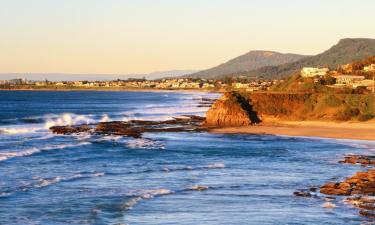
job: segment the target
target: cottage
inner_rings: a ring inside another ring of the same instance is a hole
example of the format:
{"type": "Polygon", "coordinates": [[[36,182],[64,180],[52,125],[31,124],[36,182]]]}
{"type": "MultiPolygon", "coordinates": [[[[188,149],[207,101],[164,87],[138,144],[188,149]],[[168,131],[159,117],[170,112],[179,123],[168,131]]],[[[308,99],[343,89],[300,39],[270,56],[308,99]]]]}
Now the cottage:
{"type": "Polygon", "coordinates": [[[355,83],[363,81],[365,78],[364,76],[348,75],[336,75],[338,76],[333,76],[336,80],[336,84],[343,85],[354,85],[355,83]]]}
{"type": "Polygon", "coordinates": [[[320,68],[308,67],[304,67],[301,71],[301,76],[304,77],[311,77],[320,76],[324,76],[328,73],[329,69],[327,68],[320,68]]]}
{"type": "Polygon", "coordinates": [[[363,68],[363,71],[366,72],[375,72],[375,64],[372,64],[368,66],[363,68]]]}

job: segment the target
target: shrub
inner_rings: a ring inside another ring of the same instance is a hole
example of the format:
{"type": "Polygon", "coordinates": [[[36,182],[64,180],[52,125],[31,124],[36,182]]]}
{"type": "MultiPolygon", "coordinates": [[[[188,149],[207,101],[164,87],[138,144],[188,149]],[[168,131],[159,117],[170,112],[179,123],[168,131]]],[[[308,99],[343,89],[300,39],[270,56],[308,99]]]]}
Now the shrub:
{"type": "Polygon", "coordinates": [[[337,107],[341,105],[342,103],[342,101],[334,95],[330,94],[332,95],[328,95],[325,100],[325,103],[328,105],[326,106],[333,107],[337,107]]]}
{"type": "Polygon", "coordinates": [[[368,114],[361,114],[360,116],[359,114],[358,120],[362,122],[370,120],[374,118],[374,115],[368,114]]]}
{"type": "Polygon", "coordinates": [[[342,110],[336,115],[336,119],[339,120],[345,121],[350,120],[354,117],[358,116],[360,112],[359,109],[355,108],[351,108],[347,107],[342,110]]]}

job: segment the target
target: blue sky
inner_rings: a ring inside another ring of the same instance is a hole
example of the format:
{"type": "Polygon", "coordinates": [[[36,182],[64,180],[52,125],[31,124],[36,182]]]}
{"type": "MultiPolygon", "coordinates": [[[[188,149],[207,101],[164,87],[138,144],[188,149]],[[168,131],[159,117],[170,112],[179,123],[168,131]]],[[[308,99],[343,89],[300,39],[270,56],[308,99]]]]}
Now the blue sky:
{"type": "Polygon", "coordinates": [[[5,73],[112,73],[116,74],[139,73],[176,69],[203,69],[211,67],[251,50],[271,50],[304,54],[316,54],[330,47],[343,37],[362,37],[371,38],[375,37],[375,32],[373,28],[375,0],[285,0],[281,1],[271,0],[108,0],[0,0],[0,72],[5,73]]]}

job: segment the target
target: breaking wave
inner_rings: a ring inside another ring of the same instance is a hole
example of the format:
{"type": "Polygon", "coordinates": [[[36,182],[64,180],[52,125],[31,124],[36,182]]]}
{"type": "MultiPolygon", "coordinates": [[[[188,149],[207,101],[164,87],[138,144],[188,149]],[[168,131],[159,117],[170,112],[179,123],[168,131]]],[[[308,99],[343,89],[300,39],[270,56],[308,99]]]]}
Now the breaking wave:
{"type": "Polygon", "coordinates": [[[8,160],[12,158],[29,156],[45,151],[54,150],[58,150],[68,148],[77,147],[79,146],[91,144],[90,142],[80,142],[82,143],[74,144],[64,144],[47,146],[40,148],[34,147],[24,150],[20,151],[8,152],[1,152],[0,155],[0,161],[3,161],[8,160]]]}
{"type": "Polygon", "coordinates": [[[66,113],[61,115],[56,118],[56,116],[46,116],[45,128],[48,129],[53,126],[60,126],[77,125],[94,123],[97,121],[92,117],[94,116],[82,115],[78,115],[70,113],[66,113]]]}
{"type": "Polygon", "coordinates": [[[67,182],[74,181],[80,179],[90,178],[101,177],[105,175],[105,173],[103,172],[94,172],[87,174],[81,173],[70,176],[59,176],[48,178],[34,177],[32,178],[37,180],[38,181],[27,183],[27,184],[17,188],[14,190],[9,190],[4,192],[0,192],[0,197],[7,197],[19,191],[25,192],[34,189],[47,187],[51,185],[57,184],[63,182],[67,182]]]}
{"type": "Polygon", "coordinates": [[[151,190],[143,190],[133,191],[128,194],[131,198],[126,202],[123,204],[123,208],[124,210],[128,210],[130,209],[136,204],[140,201],[146,199],[150,199],[158,196],[167,195],[173,194],[174,192],[168,189],[155,189],[151,190]]]}
{"type": "Polygon", "coordinates": [[[161,142],[152,140],[150,139],[145,139],[141,138],[139,139],[129,140],[126,144],[127,147],[133,149],[149,149],[153,150],[158,149],[165,149],[165,147],[161,142]]]}

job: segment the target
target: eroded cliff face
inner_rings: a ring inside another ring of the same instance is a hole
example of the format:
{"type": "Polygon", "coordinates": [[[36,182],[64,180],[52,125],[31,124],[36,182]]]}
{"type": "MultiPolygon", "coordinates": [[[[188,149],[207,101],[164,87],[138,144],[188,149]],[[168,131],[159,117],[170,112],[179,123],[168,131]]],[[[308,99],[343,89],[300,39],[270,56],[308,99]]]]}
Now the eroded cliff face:
{"type": "Polygon", "coordinates": [[[206,119],[204,124],[207,126],[218,127],[224,127],[247,126],[261,121],[253,110],[247,99],[237,93],[232,92],[228,92],[223,95],[220,99],[215,102],[206,114],[206,119]]]}
{"type": "Polygon", "coordinates": [[[225,93],[222,98],[216,101],[206,115],[206,120],[205,124],[209,126],[224,127],[246,126],[257,123],[261,121],[266,122],[277,122],[277,120],[292,121],[312,120],[343,121],[366,121],[375,118],[375,95],[351,94],[344,94],[322,93],[318,94],[306,93],[274,93],[270,92],[244,93],[240,94],[235,92],[225,93]]]}

